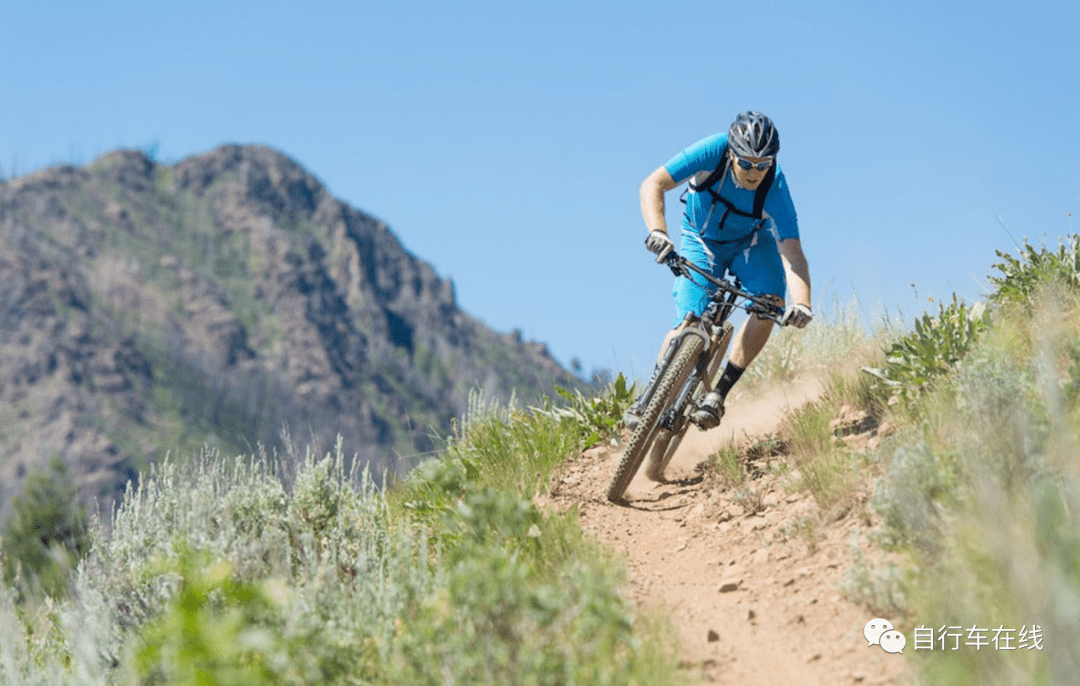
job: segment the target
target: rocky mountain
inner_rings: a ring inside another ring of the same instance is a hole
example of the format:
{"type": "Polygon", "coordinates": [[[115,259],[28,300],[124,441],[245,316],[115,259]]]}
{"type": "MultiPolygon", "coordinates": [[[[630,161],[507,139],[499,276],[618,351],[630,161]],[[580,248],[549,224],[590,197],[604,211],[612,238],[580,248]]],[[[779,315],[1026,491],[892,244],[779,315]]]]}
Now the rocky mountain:
{"type": "Polygon", "coordinates": [[[110,152],[84,168],[54,167],[0,184],[0,512],[33,467],[57,454],[73,467],[85,498],[107,504],[141,468],[170,454],[181,460],[208,444],[239,454],[279,449],[284,425],[298,444],[343,438],[346,452],[380,467],[399,469],[413,456],[431,450],[434,439],[465,411],[470,390],[480,388],[488,398],[531,397],[577,382],[540,344],[491,330],[459,307],[452,283],[405,249],[384,223],[340,201],[296,162],[268,147],[228,145],[166,166],[136,151],[110,152]]]}

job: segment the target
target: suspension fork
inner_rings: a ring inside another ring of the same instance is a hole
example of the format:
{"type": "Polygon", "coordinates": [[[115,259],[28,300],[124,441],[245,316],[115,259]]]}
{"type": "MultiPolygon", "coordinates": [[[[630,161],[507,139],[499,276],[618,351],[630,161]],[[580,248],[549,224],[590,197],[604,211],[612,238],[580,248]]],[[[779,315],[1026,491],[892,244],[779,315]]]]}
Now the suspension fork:
{"type": "Polygon", "coordinates": [[[722,363],[733,333],[733,326],[728,320],[733,304],[733,299],[729,298],[727,302],[719,302],[710,308],[694,328],[701,335],[707,334],[706,344],[693,371],[680,391],[671,407],[662,417],[660,424],[665,428],[677,433],[681,428],[680,418],[686,417],[686,408],[690,402],[698,403],[704,395],[715,387],[719,380],[722,363]]]}
{"type": "Polygon", "coordinates": [[[696,329],[698,335],[707,336],[705,345],[693,370],[669,409],[663,416],[660,423],[665,428],[676,433],[681,430],[687,407],[690,402],[700,400],[698,389],[714,382],[731,334],[731,325],[726,322],[719,326],[710,326],[711,331],[707,334],[705,325],[703,321],[696,329]]]}
{"type": "Polygon", "coordinates": [[[651,400],[652,395],[655,391],[656,382],[662,375],[662,371],[666,369],[673,359],[682,341],[686,336],[697,336],[703,339],[707,351],[711,342],[708,334],[702,321],[692,313],[688,313],[678,328],[678,333],[672,338],[659,361],[659,368],[661,372],[645,390],[645,394],[641,406],[646,407],[651,400]]]}

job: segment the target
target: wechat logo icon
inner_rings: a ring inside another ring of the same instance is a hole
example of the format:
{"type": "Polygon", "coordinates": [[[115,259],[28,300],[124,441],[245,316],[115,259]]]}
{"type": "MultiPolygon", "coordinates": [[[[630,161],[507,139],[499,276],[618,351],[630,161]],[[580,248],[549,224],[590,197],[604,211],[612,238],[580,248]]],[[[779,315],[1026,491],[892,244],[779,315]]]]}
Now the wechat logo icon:
{"type": "Polygon", "coordinates": [[[863,633],[864,637],[867,641],[867,647],[878,645],[887,653],[901,653],[906,644],[906,637],[900,632],[895,630],[890,622],[881,618],[876,618],[871,620],[865,625],[863,633]]]}
{"type": "Polygon", "coordinates": [[[892,630],[882,634],[880,638],[880,645],[885,652],[892,653],[901,653],[906,644],[906,637],[899,631],[892,630]]]}

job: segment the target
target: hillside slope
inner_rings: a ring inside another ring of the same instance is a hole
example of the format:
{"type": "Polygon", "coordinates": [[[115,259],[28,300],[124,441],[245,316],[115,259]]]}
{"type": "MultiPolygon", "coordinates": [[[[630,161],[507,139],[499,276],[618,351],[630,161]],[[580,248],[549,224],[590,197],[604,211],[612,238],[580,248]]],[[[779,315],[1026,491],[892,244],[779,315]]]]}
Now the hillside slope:
{"type": "Polygon", "coordinates": [[[0,513],[26,473],[53,454],[73,464],[86,498],[108,501],[150,460],[195,451],[205,443],[248,453],[258,442],[273,451],[286,424],[298,442],[331,443],[340,432],[347,452],[379,466],[433,448],[432,434],[449,430],[451,418],[463,414],[470,389],[479,388],[491,398],[528,397],[576,382],[539,344],[491,330],[459,307],[452,283],[405,249],[384,223],[338,200],[296,162],[268,147],[228,145],[166,167],[135,151],[110,152],[84,168],[56,167],[0,184],[0,513]]]}

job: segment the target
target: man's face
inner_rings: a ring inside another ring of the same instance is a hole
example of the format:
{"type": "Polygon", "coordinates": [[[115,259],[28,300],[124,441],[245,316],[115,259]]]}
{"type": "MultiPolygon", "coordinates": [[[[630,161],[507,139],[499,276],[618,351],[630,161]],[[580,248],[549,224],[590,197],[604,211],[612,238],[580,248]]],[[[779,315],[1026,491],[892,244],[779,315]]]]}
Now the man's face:
{"type": "Polygon", "coordinates": [[[732,160],[732,170],[739,185],[749,190],[756,190],[767,173],[774,160],[769,157],[761,158],[749,157],[743,158],[738,156],[733,152],[728,152],[732,160]],[[757,168],[767,162],[762,170],[757,168]],[[751,169],[744,169],[748,162],[751,169]]]}

